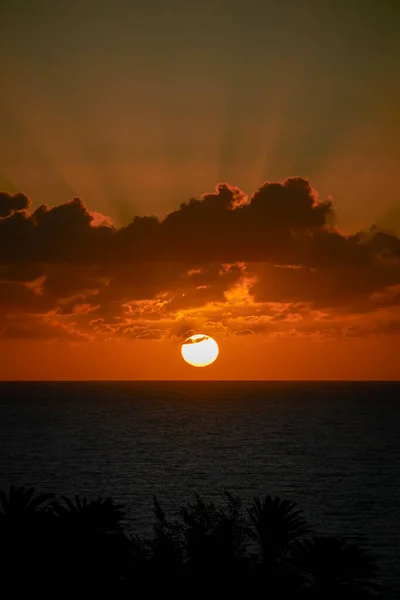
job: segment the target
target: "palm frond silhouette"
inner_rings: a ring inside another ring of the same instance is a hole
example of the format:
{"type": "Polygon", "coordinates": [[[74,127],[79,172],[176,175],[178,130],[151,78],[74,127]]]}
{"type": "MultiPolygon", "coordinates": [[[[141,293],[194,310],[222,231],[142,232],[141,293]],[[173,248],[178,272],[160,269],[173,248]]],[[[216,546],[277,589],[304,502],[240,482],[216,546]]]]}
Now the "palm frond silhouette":
{"type": "Polygon", "coordinates": [[[70,524],[76,524],[87,529],[109,534],[121,532],[123,522],[125,515],[123,506],[115,503],[112,499],[101,499],[89,500],[76,494],[72,500],[66,496],[61,496],[62,502],[58,501],[53,504],[54,511],[58,517],[63,519],[70,524]]]}
{"type": "Polygon", "coordinates": [[[263,560],[272,561],[276,559],[289,550],[291,544],[305,536],[309,532],[309,528],[295,502],[291,500],[285,500],[267,495],[262,501],[257,495],[254,498],[252,506],[248,509],[248,513],[250,520],[250,534],[257,543],[260,549],[263,560]]]}
{"type": "Polygon", "coordinates": [[[23,518],[29,517],[42,511],[49,506],[51,500],[53,499],[54,495],[50,493],[36,494],[34,488],[28,488],[12,486],[11,487],[7,495],[4,491],[0,491],[0,519],[14,520],[19,520],[23,518]]]}

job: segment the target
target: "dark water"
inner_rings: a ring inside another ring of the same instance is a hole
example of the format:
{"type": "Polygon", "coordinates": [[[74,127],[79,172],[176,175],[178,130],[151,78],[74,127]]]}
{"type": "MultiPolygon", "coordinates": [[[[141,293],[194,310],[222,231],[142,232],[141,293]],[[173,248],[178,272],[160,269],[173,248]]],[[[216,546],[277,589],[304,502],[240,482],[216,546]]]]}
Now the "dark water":
{"type": "Polygon", "coordinates": [[[152,522],[152,495],[157,494],[167,510],[196,492],[209,497],[218,495],[224,487],[249,501],[254,494],[276,494],[297,500],[312,523],[322,531],[342,535],[362,543],[378,559],[385,582],[392,591],[390,597],[400,598],[400,575],[398,567],[400,528],[400,383],[275,383],[221,382],[181,383],[0,383],[0,489],[13,484],[34,486],[39,490],[93,496],[111,496],[127,504],[132,527],[146,529],[152,522]]]}

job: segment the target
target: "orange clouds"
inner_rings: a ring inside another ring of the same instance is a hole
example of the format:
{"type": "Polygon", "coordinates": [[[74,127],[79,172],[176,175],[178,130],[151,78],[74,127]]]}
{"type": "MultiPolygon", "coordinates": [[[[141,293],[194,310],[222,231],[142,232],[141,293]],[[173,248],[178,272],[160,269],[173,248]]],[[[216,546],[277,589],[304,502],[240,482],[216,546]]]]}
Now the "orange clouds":
{"type": "Polygon", "coordinates": [[[367,335],[398,330],[400,321],[400,240],[395,235],[372,228],[368,231],[348,236],[334,228],[334,213],[331,201],[322,202],[307,180],[297,177],[278,183],[264,183],[250,198],[238,188],[220,183],[214,192],[184,204],[164,218],[136,217],[127,227],[115,228],[107,216],[89,212],[79,198],[52,208],[41,206],[33,212],[29,212],[30,202],[23,194],[0,193],[0,339],[41,339],[106,340],[180,338],[194,331],[204,330],[222,335],[311,336],[321,339],[367,335]]]}

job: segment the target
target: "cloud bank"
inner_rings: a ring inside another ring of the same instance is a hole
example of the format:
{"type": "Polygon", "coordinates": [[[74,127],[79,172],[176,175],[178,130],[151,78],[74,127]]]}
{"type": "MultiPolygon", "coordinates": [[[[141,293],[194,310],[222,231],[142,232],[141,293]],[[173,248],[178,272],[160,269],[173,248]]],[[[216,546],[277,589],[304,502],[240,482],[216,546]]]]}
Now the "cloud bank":
{"type": "Polygon", "coordinates": [[[81,341],[94,339],[115,340],[130,338],[160,339],[174,337],[178,339],[197,331],[218,335],[312,336],[318,339],[398,332],[400,327],[400,240],[395,234],[372,228],[348,236],[337,229],[332,201],[321,201],[308,180],[294,176],[280,183],[266,181],[250,198],[238,188],[225,183],[218,184],[214,192],[185,203],[162,219],[152,216],[135,218],[126,227],[116,228],[109,217],[89,211],[79,198],[51,208],[43,205],[32,212],[30,199],[23,194],[0,193],[0,337],[10,339],[66,339],[81,341]]]}

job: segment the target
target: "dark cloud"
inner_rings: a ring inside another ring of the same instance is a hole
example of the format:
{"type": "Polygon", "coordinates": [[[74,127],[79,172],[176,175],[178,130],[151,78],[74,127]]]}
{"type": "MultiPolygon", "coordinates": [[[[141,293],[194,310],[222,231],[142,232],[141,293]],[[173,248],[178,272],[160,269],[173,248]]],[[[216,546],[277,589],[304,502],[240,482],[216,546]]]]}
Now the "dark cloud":
{"type": "Polygon", "coordinates": [[[204,341],[208,339],[208,336],[204,336],[206,335],[196,338],[193,339],[192,337],[187,338],[184,343],[189,345],[192,344],[197,344],[204,341]]]}
{"type": "Polygon", "coordinates": [[[233,333],[233,335],[237,336],[241,336],[254,335],[255,333],[255,331],[251,329],[243,329],[239,330],[235,330],[233,333]]]}
{"type": "Polygon", "coordinates": [[[0,192],[0,218],[5,218],[14,213],[20,211],[24,211],[28,209],[30,205],[30,201],[28,197],[21,193],[17,193],[12,195],[6,192],[0,192]]]}
{"type": "MultiPolygon", "coordinates": [[[[265,263],[252,265],[253,270],[257,275],[257,282],[254,286],[253,291],[258,302],[311,302],[318,308],[341,306],[358,310],[365,310],[366,306],[372,307],[372,295],[378,290],[383,290],[392,285],[396,281],[400,281],[400,263],[390,266],[382,265],[373,261],[358,267],[350,263],[332,267],[324,266],[317,268],[302,267],[298,269],[286,269],[279,266],[265,263]]],[[[382,303],[386,302],[382,296],[382,303]]]]}
{"type": "Polygon", "coordinates": [[[14,315],[7,318],[2,317],[0,320],[0,338],[10,340],[47,341],[53,341],[63,339],[73,342],[85,342],[90,340],[90,336],[88,333],[81,331],[72,323],[63,323],[53,318],[46,316],[43,318],[37,315],[30,315],[14,315]]]}
{"type": "Polygon", "coordinates": [[[83,264],[130,263],[152,261],[176,261],[201,264],[209,261],[232,262],[273,258],[280,255],[285,260],[293,244],[293,235],[303,232],[311,233],[325,227],[326,219],[333,213],[330,203],[319,202],[309,183],[301,178],[291,178],[281,183],[265,183],[248,202],[240,190],[227,184],[218,184],[215,193],[205,194],[201,200],[193,199],[168,215],[162,220],[152,217],[135,217],[130,224],[117,230],[108,226],[91,227],[93,217],[79,199],[51,208],[42,205],[31,214],[14,213],[10,218],[0,222],[0,255],[4,260],[21,262],[62,262],[83,264]]]}
{"type": "Polygon", "coordinates": [[[30,213],[30,200],[22,194],[0,194],[0,310],[4,335],[11,333],[6,321],[12,322],[12,331],[24,331],[15,322],[16,315],[32,315],[45,322],[44,333],[53,327],[72,336],[86,335],[158,338],[168,336],[178,337],[206,328],[243,335],[274,330],[279,332],[321,327],[320,322],[349,314],[361,314],[400,306],[400,239],[393,234],[374,228],[348,236],[335,228],[331,201],[322,202],[307,180],[295,176],[280,183],[265,182],[250,198],[238,188],[222,182],[213,192],[183,204],[164,218],[136,217],[126,226],[116,229],[104,215],[93,213],[78,199],[50,208],[43,205],[30,213]],[[64,319],[63,324],[55,325],[54,316],[64,319]],[[272,302],[281,308],[271,312],[272,302]]]}
{"type": "Polygon", "coordinates": [[[92,227],[93,218],[84,205],[79,199],[75,198],[70,202],[50,208],[43,205],[30,214],[25,210],[21,210],[12,214],[6,219],[0,219],[0,260],[2,264],[9,262],[28,262],[88,264],[95,264],[106,259],[109,241],[114,230],[108,226],[92,227]]]}

